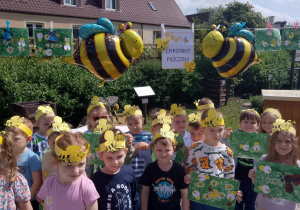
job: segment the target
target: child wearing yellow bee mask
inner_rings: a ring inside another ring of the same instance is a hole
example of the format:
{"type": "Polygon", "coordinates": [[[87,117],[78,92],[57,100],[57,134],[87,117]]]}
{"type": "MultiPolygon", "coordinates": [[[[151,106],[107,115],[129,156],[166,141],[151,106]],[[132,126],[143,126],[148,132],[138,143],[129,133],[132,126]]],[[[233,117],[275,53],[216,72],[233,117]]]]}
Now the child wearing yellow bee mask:
{"type": "Polygon", "coordinates": [[[108,114],[106,109],[104,103],[103,103],[99,101],[101,99],[97,96],[94,96],[88,107],[87,112],[87,124],[88,130],[85,132],[94,132],[94,130],[98,124],[100,119],[105,118],[103,119],[108,119],[108,114]]]}

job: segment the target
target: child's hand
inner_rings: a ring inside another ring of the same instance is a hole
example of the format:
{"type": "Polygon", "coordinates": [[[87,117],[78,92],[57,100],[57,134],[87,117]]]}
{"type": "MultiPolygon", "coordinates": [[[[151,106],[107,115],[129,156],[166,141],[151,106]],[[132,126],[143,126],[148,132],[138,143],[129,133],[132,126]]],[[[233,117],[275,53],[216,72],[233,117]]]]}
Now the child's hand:
{"type": "Polygon", "coordinates": [[[190,149],[187,145],[185,148],[185,152],[187,156],[189,155],[189,151],[190,149]]]}
{"type": "Polygon", "coordinates": [[[233,132],[231,127],[227,127],[229,128],[226,128],[222,138],[224,139],[228,139],[228,138],[231,134],[233,132]]]}
{"type": "Polygon", "coordinates": [[[239,204],[242,200],[242,196],[243,197],[242,191],[238,190],[240,191],[237,191],[237,198],[236,199],[239,204]]]}
{"type": "Polygon", "coordinates": [[[142,142],[138,143],[138,146],[139,150],[145,151],[149,149],[148,148],[151,146],[147,143],[145,142],[142,142]]]}
{"type": "Polygon", "coordinates": [[[248,176],[252,181],[254,184],[255,180],[255,169],[251,169],[248,174],[248,176]]]}
{"type": "Polygon", "coordinates": [[[191,183],[191,175],[190,174],[186,174],[184,177],[184,182],[187,184],[191,183]]]}
{"type": "Polygon", "coordinates": [[[127,140],[127,147],[131,146],[134,141],[133,138],[134,137],[130,134],[126,134],[127,140]]]}

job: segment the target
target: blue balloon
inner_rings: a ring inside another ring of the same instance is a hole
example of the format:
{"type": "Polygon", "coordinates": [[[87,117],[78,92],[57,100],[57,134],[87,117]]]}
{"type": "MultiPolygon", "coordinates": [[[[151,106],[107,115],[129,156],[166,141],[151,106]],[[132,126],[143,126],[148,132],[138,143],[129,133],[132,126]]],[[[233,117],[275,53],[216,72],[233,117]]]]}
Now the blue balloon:
{"type": "Polygon", "coordinates": [[[86,24],[80,27],[79,32],[79,36],[83,39],[85,40],[89,38],[90,36],[101,33],[105,33],[114,34],[115,30],[113,25],[111,21],[109,19],[105,18],[99,18],[96,24],[92,23],[86,24]]]}

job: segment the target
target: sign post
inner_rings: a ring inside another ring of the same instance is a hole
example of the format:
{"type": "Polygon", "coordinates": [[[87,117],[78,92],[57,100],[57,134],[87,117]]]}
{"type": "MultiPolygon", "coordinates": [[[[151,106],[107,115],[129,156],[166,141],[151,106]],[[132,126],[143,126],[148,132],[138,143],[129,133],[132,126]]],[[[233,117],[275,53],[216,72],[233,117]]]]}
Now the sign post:
{"type": "Polygon", "coordinates": [[[144,124],[148,123],[147,122],[147,110],[148,98],[146,97],[155,95],[154,91],[153,90],[150,86],[144,86],[142,87],[134,87],[134,89],[136,93],[142,100],[143,108],[142,108],[144,120],[144,124]]]}

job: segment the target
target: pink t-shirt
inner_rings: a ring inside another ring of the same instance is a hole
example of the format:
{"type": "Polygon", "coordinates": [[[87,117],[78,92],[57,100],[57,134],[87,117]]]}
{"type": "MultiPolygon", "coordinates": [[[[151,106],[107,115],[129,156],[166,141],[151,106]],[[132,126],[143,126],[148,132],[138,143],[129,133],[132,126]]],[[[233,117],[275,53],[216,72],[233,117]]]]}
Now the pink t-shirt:
{"type": "Polygon", "coordinates": [[[87,205],[99,198],[99,195],[92,181],[86,177],[81,176],[72,184],[67,186],[59,184],[57,175],[55,175],[46,179],[38,194],[38,197],[43,200],[44,200],[44,204],[47,208],[47,210],[64,210],[68,209],[77,210],[85,210],[87,205]]]}

